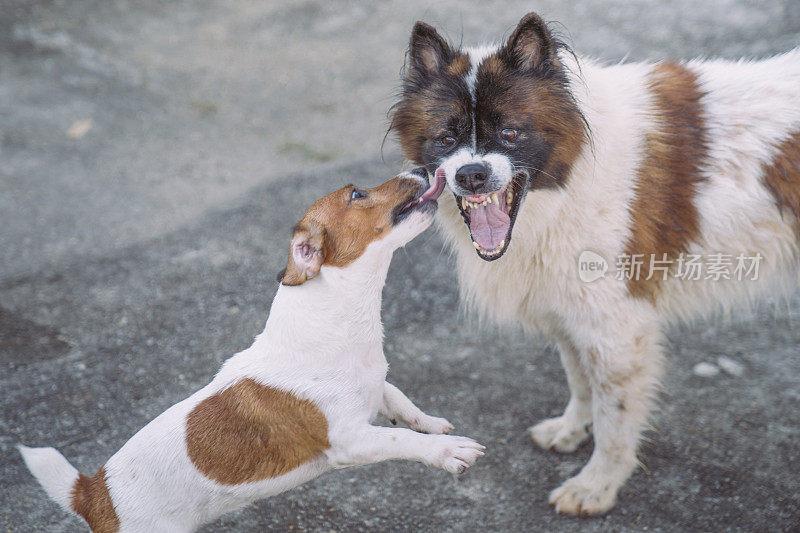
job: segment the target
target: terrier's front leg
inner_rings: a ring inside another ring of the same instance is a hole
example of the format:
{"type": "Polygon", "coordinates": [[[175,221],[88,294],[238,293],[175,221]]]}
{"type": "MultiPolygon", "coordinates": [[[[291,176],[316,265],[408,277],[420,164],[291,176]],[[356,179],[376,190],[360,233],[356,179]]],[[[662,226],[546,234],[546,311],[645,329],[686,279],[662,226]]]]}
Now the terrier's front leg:
{"type": "Polygon", "coordinates": [[[551,493],[549,500],[559,513],[583,516],[603,514],[614,506],[618,491],[629,477],[637,464],[636,454],[639,441],[662,370],[661,335],[656,323],[640,325],[625,332],[617,332],[620,336],[611,344],[598,343],[582,350],[591,385],[593,427],[595,447],[591,458],[578,475],[566,481],[551,493]]]}
{"type": "Polygon", "coordinates": [[[406,397],[403,392],[390,383],[384,382],[383,404],[379,412],[395,424],[399,420],[407,425],[412,429],[423,433],[438,434],[446,434],[455,427],[445,419],[428,415],[423,412],[406,397]]]}
{"type": "Polygon", "coordinates": [[[340,431],[331,436],[331,448],[325,452],[331,465],[337,468],[350,466],[370,464],[393,459],[402,459],[420,462],[457,474],[461,473],[474,463],[483,453],[484,447],[472,439],[459,436],[422,434],[408,429],[365,425],[360,427],[340,431]]]}

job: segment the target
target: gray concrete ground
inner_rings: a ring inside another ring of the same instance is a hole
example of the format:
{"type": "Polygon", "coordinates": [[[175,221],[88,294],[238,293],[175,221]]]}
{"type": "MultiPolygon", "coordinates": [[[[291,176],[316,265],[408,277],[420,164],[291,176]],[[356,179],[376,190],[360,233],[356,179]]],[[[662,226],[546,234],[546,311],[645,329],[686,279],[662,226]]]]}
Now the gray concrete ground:
{"type": "MultiPolygon", "coordinates": [[[[347,181],[371,185],[391,176],[403,161],[391,139],[381,160],[381,144],[412,21],[423,19],[445,28],[453,41],[475,42],[505,34],[531,8],[562,24],[577,51],[609,60],[672,57],[766,55],[800,44],[800,5],[794,0],[760,4],[744,0],[653,2],[456,2],[421,3],[141,1],[76,0],[44,2],[0,0],[0,405],[0,531],[76,531],[84,526],[47,501],[12,448],[17,443],[58,446],[83,472],[92,473],[149,419],[207,382],[227,356],[246,346],[263,325],[291,227],[311,201],[347,181]]],[[[224,517],[203,531],[465,531],[690,531],[800,530],[800,369],[797,298],[734,322],[700,324],[670,332],[670,368],[662,410],[641,456],[644,466],[623,489],[618,507],[606,518],[582,521],[555,515],[546,503],[547,492],[580,468],[590,454],[590,444],[569,457],[536,450],[524,433],[527,425],[561,411],[568,394],[555,351],[515,332],[477,332],[474,324],[459,314],[452,264],[432,231],[396,255],[385,294],[386,351],[391,365],[390,378],[427,411],[448,417],[461,432],[489,445],[488,454],[459,479],[419,465],[395,462],[330,473],[298,489],[224,517]],[[693,365],[727,356],[745,367],[742,375],[697,376],[693,365]]]]}

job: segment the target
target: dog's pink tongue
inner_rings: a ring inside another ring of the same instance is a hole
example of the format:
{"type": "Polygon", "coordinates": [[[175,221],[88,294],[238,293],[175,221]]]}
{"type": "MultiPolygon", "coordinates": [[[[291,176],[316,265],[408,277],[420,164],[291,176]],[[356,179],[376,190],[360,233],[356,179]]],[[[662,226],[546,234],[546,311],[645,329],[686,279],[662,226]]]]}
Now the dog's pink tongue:
{"type": "Polygon", "coordinates": [[[485,206],[481,206],[477,208],[470,209],[469,214],[469,225],[473,240],[479,244],[483,250],[489,251],[496,249],[505,238],[509,229],[510,219],[504,210],[496,201],[485,206]]]}
{"type": "Polygon", "coordinates": [[[436,170],[433,182],[430,186],[429,189],[424,192],[421,198],[423,200],[437,200],[443,191],[446,183],[446,178],[445,171],[441,168],[436,170]]]}

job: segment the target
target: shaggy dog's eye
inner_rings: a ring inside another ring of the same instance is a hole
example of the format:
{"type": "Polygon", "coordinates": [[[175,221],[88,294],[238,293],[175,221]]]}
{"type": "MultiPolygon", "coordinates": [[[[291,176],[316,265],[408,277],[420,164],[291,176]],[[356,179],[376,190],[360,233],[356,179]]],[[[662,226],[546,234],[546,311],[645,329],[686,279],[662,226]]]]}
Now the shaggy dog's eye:
{"type": "Polygon", "coordinates": [[[366,198],[367,194],[367,191],[362,190],[358,189],[353,189],[350,196],[350,200],[354,200],[366,198]]]}
{"type": "Polygon", "coordinates": [[[450,136],[445,136],[441,138],[440,137],[439,141],[442,145],[447,146],[451,146],[455,144],[456,140],[454,137],[450,136]]]}
{"type": "Polygon", "coordinates": [[[510,141],[516,138],[518,133],[515,129],[506,128],[506,129],[501,130],[500,135],[503,140],[510,141]]]}

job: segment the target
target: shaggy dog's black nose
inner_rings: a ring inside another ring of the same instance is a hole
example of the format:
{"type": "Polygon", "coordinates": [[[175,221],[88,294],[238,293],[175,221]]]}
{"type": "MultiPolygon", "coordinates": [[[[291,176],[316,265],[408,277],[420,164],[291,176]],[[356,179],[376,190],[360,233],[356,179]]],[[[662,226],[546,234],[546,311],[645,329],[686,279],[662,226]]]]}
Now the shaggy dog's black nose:
{"type": "Polygon", "coordinates": [[[474,193],[478,193],[480,188],[482,188],[488,179],[488,169],[486,165],[481,163],[470,163],[459,168],[455,175],[455,179],[458,184],[465,189],[474,193]]]}

